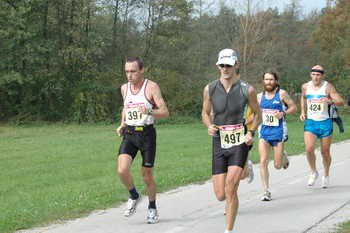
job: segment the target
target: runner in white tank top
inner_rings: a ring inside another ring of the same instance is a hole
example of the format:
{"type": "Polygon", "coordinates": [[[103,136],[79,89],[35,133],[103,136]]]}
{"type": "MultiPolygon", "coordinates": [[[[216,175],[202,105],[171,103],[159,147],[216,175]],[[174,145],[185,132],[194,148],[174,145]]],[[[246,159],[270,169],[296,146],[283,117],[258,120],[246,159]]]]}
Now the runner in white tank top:
{"type": "Polygon", "coordinates": [[[145,90],[148,82],[147,78],[146,80],[145,78],[141,88],[137,93],[133,93],[131,89],[131,85],[128,81],[127,86],[127,90],[125,96],[124,102],[125,118],[125,123],[130,126],[141,126],[150,125],[154,123],[154,117],[150,114],[145,114],[141,112],[140,111],[140,107],[143,107],[142,106],[148,110],[146,111],[152,111],[153,107],[154,107],[150,102],[145,95],[145,90]]]}
{"type": "Polygon", "coordinates": [[[329,115],[329,105],[328,103],[323,101],[323,99],[327,98],[326,89],[328,82],[324,81],[322,86],[320,88],[316,89],[315,88],[312,81],[309,81],[307,84],[306,91],[306,95],[305,95],[307,103],[307,119],[311,119],[317,121],[322,121],[330,118],[329,115]]]}
{"type": "Polygon", "coordinates": [[[333,104],[337,106],[344,106],[344,101],[342,98],[337,92],[333,85],[323,80],[324,76],[324,70],[322,66],[318,65],[312,67],[310,74],[311,81],[307,82],[302,85],[301,108],[300,120],[305,121],[304,130],[304,140],[307,159],[311,172],[308,181],[308,186],[313,186],[318,178],[318,172],[316,168],[315,143],[317,139],[320,139],[322,159],[323,159],[323,165],[324,169],[321,186],[325,188],[329,186],[329,173],[331,162],[330,147],[332,140],[333,124],[332,120],[329,116],[328,109],[330,104],[333,104]]]}
{"type": "Polygon", "coordinates": [[[140,58],[128,58],[125,64],[125,72],[129,83],[122,84],[121,93],[124,100],[124,107],[121,116],[121,123],[116,131],[119,136],[122,136],[122,141],[119,149],[118,158],[117,171],[120,179],[129,192],[130,196],[123,216],[130,217],[136,212],[136,207],[140,200],[140,195],[136,190],[130,170],[133,161],[139,151],[141,152],[142,160],[142,172],[143,180],[146,186],[149,202],[146,221],[152,224],[158,222],[158,214],[156,206],[156,184],[153,175],[153,169],[156,153],[156,130],[153,126],[155,118],[165,118],[169,116],[169,113],[159,87],[155,82],[144,78],[144,72],[143,63],[140,58]]]}

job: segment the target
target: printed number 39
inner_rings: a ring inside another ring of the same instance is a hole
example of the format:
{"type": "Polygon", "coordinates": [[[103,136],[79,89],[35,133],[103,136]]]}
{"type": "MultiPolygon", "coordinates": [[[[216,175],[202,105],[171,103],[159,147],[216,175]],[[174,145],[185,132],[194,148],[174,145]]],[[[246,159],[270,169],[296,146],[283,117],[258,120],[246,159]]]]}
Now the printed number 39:
{"type": "Polygon", "coordinates": [[[131,111],[129,112],[128,113],[128,120],[136,120],[140,118],[142,118],[142,113],[137,114],[139,113],[136,111],[131,111]]]}

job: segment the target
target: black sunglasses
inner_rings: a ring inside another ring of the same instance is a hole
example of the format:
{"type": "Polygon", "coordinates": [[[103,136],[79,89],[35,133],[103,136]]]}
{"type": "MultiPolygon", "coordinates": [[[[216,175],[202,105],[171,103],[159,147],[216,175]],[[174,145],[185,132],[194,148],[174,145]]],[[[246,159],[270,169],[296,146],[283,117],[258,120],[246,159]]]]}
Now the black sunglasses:
{"type": "Polygon", "coordinates": [[[233,66],[232,65],[224,64],[220,64],[218,65],[222,68],[226,67],[224,68],[232,68],[233,66]]]}

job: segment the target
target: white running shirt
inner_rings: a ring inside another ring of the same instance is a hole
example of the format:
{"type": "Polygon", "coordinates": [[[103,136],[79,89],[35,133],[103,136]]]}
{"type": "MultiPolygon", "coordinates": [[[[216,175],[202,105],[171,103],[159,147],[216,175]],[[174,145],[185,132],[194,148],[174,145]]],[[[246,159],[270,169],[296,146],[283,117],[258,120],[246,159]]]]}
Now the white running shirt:
{"type": "Polygon", "coordinates": [[[323,98],[327,98],[326,91],[327,81],[324,81],[323,85],[317,90],[313,89],[312,81],[309,81],[307,85],[306,93],[307,109],[307,119],[311,119],[317,121],[322,121],[328,119],[329,119],[329,114],[328,107],[329,109],[328,103],[322,102],[321,99],[323,98]]]}
{"type": "Polygon", "coordinates": [[[126,124],[130,126],[142,126],[149,125],[154,123],[154,117],[150,115],[141,113],[138,109],[139,106],[145,106],[146,109],[152,109],[153,105],[150,103],[146,97],[145,92],[146,86],[149,80],[145,79],[141,88],[136,94],[133,94],[131,90],[131,86],[129,82],[127,84],[127,88],[126,95],[124,100],[124,104],[125,120],[126,124]]]}

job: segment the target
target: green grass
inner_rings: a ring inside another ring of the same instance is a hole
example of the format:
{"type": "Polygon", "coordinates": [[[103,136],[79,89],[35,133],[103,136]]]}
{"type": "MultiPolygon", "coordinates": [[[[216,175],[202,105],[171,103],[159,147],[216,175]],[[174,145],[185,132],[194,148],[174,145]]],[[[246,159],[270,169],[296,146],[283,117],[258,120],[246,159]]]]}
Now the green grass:
{"type": "MultiPolygon", "coordinates": [[[[41,126],[37,125],[21,126],[0,126],[0,231],[5,233],[40,225],[44,225],[55,221],[72,218],[88,214],[91,210],[113,207],[127,199],[128,194],[115,174],[116,157],[120,142],[120,138],[115,135],[115,125],[76,125],[48,124],[41,126]]],[[[157,135],[158,139],[155,172],[159,192],[191,183],[205,181],[211,177],[211,141],[206,129],[199,121],[195,123],[170,125],[164,124],[157,126],[157,135]]],[[[296,154],[304,151],[302,123],[295,118],[289,118],[289,135],[290,139],[287,144],[287,149],[290,154],[296,154]]],[[[137,156],[132,169],[137,188],[143,193],[145,192],[142,180],[140,176],[140,156],[137,156]]],[[[335,127],[334,142],[350,138],[350,121],[346,120],[346,133],[339,135],[337,128],[335,127]]],[[[257,146],[254,146],[252,157],[254,161],[258,162],[257,146]]]]}
{"type": "MultiPolygon", "coordinates": [[[[28,228],[40,224],[46,224],[52,221],[76,217],[93,210],[110,207],[127,199],[128,194],[119,181],[115,173],[116,157],[120,142],[120,138],[115,135],[115,126],[69,125],[48,125],[44,126],[26,126],[18,127],[4,126],[0,127],[0,211],[0,232],[10,232],[17,229],[28,228]]],[[[185,125],[164,125],[158,126],[158,148],[156,162],[155,175],[158,185],[158,191],[162,191],[179,186],[208,179],[210,175],[210,139],[206,134],[206,130],[200,123],[185,125]]],[[[140,156],[138,156],[133,167],[133,172],[137,187],[144,193],[142,181],[140,177],[140,156]]]]}
{"type": "Polygon", "coordinates": [[[338,233],[350,233],[350,220],[349,222],[343,223],[341,226],[342,230],[338,233]]]}

